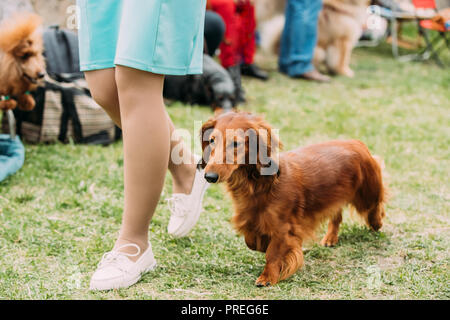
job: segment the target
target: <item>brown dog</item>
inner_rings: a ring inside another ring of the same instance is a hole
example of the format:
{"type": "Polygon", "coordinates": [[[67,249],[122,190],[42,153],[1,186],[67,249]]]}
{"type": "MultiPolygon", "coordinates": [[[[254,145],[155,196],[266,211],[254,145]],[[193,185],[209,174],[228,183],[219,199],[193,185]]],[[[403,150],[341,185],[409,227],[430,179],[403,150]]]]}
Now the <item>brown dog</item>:
{"type": "Polygon", "coordinates": [[[302,243],[307,239],[314,238],[314,232],[321,222],[329,220],[328,231],[321,243],[326,246],[334,246],[338,241],[338,232],[342,217],[342,208],[348,204],[352,205],[373,230],[380,230],[385,213],[384,209],[385,193],[380,166],[363,143],[357,140],[343,141],[333,141],[301,148],[288,152],[276,154],[280,143],[269,125],[260,118],[246,113],[227,113],[210,120],[203,125],[202,130],[204,156],[205,178],[211,183],[225,182],[233,200],[235,212],[232,221],[238,232],[244,235],[247,246],[251,249],[266,252],[266,267],[256,282],[257,286],[273,285],[295,273],[303,264],[302,243]]]}
{"type": "Polygon", "coordinates": [[[43,41],[38,29],[41,25],[41,21],[40,17],[34,14],[27,14],[15,17],[3,23],[0,27],[0,110],[7,110],[16,108],[18,106],[24,110],[30,110],[34,108],[35,102],[29,91],[36,90],[39,83],[45,76],[45,61],[43,55],[43,41]]]}

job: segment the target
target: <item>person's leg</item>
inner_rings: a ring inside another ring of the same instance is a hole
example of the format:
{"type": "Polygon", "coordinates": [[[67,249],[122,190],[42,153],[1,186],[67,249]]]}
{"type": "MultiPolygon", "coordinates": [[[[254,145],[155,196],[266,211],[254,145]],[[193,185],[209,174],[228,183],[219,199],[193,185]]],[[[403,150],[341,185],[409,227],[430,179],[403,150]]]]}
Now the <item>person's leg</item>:
{"type": "Polygon", "coordinates": [[[238,24],[237,26],[236,5],[234,0],[211,0],[212,9],[222,17],[226,26],[225,38],[220,46],[221,53],[220,58],[222,66],[227,69],[235,85],[236,91],[235,89],[236,100],[239,102],[245,102],[245,93],[242,87],[240,66],[237,59],[237,50],[239,45],[238,24]]]}
{"type": "Polygon", "coordinates": [[[221,43],[224,37],[225,33],[225,23],[220,15],[208,9],[205,16],[205,35],[206,45],[207,51],[209,56],[214,56],[217,49],[221,43]]]}
{"type": "Polygon", "coordinates": [[[226,27],[225,36],[224,40],[220,46],[221,53],[220,58],[223,68],[228,68],[236,65],[236,58],[238,42],[238,35],[236,27],[236,6],[233,0],[212,0],[211,2],[213,10],[219,14],[223,19],[225,23],[226,27]]]}
{"type": "Polygon", "coordinates": [[[190,150],[186,146],[181,137],[177,138],[174,137],[175,126],[167,113],[166,114],[168,122],[171,140],[170,148],[171,154],[176,147],[177,156],[183,159],[189,159],[188,161],[180,163],[175,163],[172,157],[169,158],[169,171],[171,172],[173,183],[172,194],[190,194],[192,190],[197,166],[196,160],[190,150]]]}
{"type": "Polygon", "coordinates": [[[298,77],[312,72],[316,72],[312,62],[317,41],[318,16],[322,6],[322,0],[288,0],[286,11],[286,22],[281,41],[281,49],[279,63],[280,71],[287,74],[292,77],[298,77]]]}
{"type": "Polygon", "coordinates": [[[256,24],[255,9],[253,4],[249,1],[245,1],[237,5],[237,10],[239,14],[240,22],[240,30],[239,34],[240,42],[239,48],[241,52],[243,61],[241,61],[245,64],[250,65],[254,63],[254,57],[256,50],[256,40],[255,36],[256,28],[256,24]]]}
{"type": "Polygon", "coordinates": [[[122,224],[119,237],[116,243],[116,248],[129,243],[137,244],[144,252],[148,246],[148,235],[149,225],[161,195],[169,160],[170,146],[170,132],[162,95],[163,89],[164,76],[122,66],[116,66],[116,77],[120,107],[120,111],[124,144],[124,194],[125,200],[122,224]]]}
{"type": "MultiPolygon", "coordinates": [[[[98,70],[85,72],[86,79],[88,83],[93,98],[108,114],[118,127],[122,127],[121,121],[120,106],[119,99],[115,77],[115,71],[114,67],[109,69],[98,70]]],[[[170,157],[168,167],[173,178],[173,193],[179,193],[190,194],[195,174],[195,163],[190,151],[186,147],[181,139],[179,139],[171,142],[171,151],[175,148],[181,149],[180,154],[181,155],[192,160],[187,163],[175,164],[170,157]]],[[[168,114],[166,114],[171,136],[175,129],[175,128],[168,114]]]]}
{"type": "Polygon", "coordinates": [[[253,4],[248,0],[237,5],[237,10],[239,18],[239,46],[242,64],[241,69],[242,75],[253,77],[262,80],[268,80],[269,77],[267,73],[259,68],[254,62],[254,58],[256,51],[256,20],[254,3],[253,4]]]}
{"type": "Polygon", "coordinates": [[[117,87],[115,79],[115,68],[110,68],[108,69],[97,70],[85,72],[85,77],[88,83],[89,88],[93,98],[107,113],[115,123],[119,127],[121,127],[120,108],[117,87]]]}

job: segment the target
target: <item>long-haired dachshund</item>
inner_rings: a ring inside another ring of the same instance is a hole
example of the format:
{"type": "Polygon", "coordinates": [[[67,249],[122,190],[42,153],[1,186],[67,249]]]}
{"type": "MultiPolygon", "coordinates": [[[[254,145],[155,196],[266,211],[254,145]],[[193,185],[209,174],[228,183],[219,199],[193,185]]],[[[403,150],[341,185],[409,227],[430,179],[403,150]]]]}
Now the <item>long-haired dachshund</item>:
{"type": "Polygon", "coordinates": [[[0,110],[7,110],[16,108],[18,106],[24,110],[30,110],[34,108],[35,102],[30,92],[36,89],[39,83],[45,77],[45,61],[43,55],[43,40],[40,33],[41,19],[39,16],[30,13],[17,15],[4,22],[0,26],[0,110]]]}
{"type": "Polygon", "coordinates": [[[232,221],[237,231],[245,237],[245,242],[250,249],[266,253],[266,267],[256,282],[257,286],[273,285],[295,273],[303,264],[302,243],[307,239],[314,238],[314,232],[321,222],[329,220],[328,231],[321,243],[325,246],[334,246],[338,241],[338,232],[341,221],[343,207],[350,203],[373,230],[380,230],[385,213],[384,209],[385,193],[380,165],[362,142],[356,140],[342,141],[333,141],[309,146],[278,154],[277,150],[281,145],[274,131],[262,118],[246,113],[226,113],[206,122],[202,128],[202,145],[204,156],[205,177],[209,183],[225,182],[233,200],[235,212],[232,221]]]}

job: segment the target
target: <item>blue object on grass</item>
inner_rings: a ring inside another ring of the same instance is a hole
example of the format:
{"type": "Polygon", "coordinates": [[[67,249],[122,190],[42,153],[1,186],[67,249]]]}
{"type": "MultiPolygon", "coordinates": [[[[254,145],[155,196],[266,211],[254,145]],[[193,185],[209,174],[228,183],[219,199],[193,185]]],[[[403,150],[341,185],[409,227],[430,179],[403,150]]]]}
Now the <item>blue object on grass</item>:
{"type": "Polygon", "coordinates": [[[9,135],[1,134],[0,137],[0,182],[4,180],[9,176],[15,173],[23,166],[25,157],[25,152],[24,147],[18,136],[13,140],[11,139],[9,135]]]}
{"type": "Polygon", "coordinates": [[[0,134],[0,182],[4,180],[9,176],[15,173],[23,166],[25,158],[25,149],[19,137],[15,135],[15,124],[14,117],[12,111],[9,111],[6,115],[9,121],[11,135],[0,134]]]}

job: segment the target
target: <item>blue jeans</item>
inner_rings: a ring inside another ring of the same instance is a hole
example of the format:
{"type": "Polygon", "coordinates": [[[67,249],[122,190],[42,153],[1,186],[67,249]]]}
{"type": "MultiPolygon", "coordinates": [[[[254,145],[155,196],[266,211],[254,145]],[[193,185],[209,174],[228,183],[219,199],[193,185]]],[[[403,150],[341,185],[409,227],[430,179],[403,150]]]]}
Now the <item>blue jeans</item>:
{"type": "Polygon", "coordinates": [[[288,0],[286,11],[286,22],[281,41],[281,49],[279,63],[279,67],[280,71],[292,77],[299,76],[314,69],[312,62],[317,41],[318,16],[322,6],[322,0],[288,0]]]}

